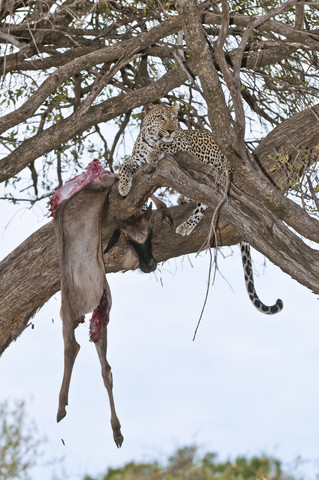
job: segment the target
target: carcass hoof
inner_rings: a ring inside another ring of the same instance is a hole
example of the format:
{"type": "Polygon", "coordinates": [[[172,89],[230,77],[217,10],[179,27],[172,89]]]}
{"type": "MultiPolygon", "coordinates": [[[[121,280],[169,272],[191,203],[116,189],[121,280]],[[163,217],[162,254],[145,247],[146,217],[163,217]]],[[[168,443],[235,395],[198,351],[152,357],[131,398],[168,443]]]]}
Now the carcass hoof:
{"type": "Polygon", "coordinates": [[[114,440],[116,444],[117,447],[120,448],[123,442],[124,438],[122,435],[120,430],[118,430],[113,433],[114,440]]]}
{"type": "Polygon", "coordinates": [[[64,410],[65,411],[58,412],[57,417],[57,423],[59,423],[66,415],[66,411],[64,410]]]}

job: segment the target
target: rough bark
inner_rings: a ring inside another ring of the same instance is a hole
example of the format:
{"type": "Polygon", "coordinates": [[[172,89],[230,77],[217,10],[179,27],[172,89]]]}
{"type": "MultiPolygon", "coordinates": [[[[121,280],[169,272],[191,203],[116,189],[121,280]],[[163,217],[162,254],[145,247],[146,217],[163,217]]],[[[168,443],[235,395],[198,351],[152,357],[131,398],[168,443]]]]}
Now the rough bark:
{"type": "Polygon", "coordinates": [[[305,146],[312,157],[309,161],[317,161],[319,141],[319,106],[318,104],[313,107],[301,112],[293,117],[293,122],[288,120],[284,122],[269,133],[256,149],[253,155],[258,161],[267,175],[271,175],[272,179],[279,187],[283,179],[281,169],[273,170],[278,164],[277,158],[281,154],[288,155],[288,157],[293,158],[297,157],[300,152],[305,146]]]}
{"type": "MultiPolygon", "coordinates": [[[[44,304],[53,295],[60,290],[60,280],[52,222],[49,223],[35,232],[0,263],[0,274],[1,278],[0,291],[0,354],[18,337],[27,326],[29,320],[44,304]]],[[[204,220],[192,237],[179,237],[167,224],[161,224],[161,219],[155,210],[153,214],[154,218],[153,253],[156,260],[162,262],[170,258],[194,252],[200,249],[206,238],[210,220],[209,214],[204,220]],[[165,244],[160,240],[165,236],[165,244]]],[[[112,216],[115,210],[118,218],[129,218],[128,210],[125,205],[121,206],[121,199],[116,191],[116,184],[112,197],[118,198],[113,201],[109,221],[104,225],[102,242],[105,246],[115,226],[112,216]]],[[[232,245],[240,242],[240,234],[225,221],[220,221],[218,228],[218,245],[232,245]]],[[[106,257],[106,273],[117,272],[123,269],[121,259],[125,250],[125,242],[121,241],[106,257]]],[[[136,175],[134,192],[131,197],[135,206],[131,211],[136,211],[136,205],[142,203],[145,198],[145,185],[143,177],[143,170],[136,175]]],[[[179,225],[190,213],[195,204],[186,204],[181,206],[172,207],[170,211],[175,223],[179,225]]]]}
{"type": "MultiPolygon", "coordinates": [[[[0,263],[0,348],[1,353],[21,333],[37,310],[60,288],[60,284],[54,239],[52,221],[33,234],[0,263]]],[[[218,226],[218,245],[235,245],[242,239],[246,239],[253,246],[295,279],[315,292],[319,293],[319,254],[308,246],[290,230],[286,226],[279,218],[268,210],[264,204],[233,186],[230,192],[230,199],[221,208],[218,226]]],[[[104,224],[103,244],[106,244],[115,227],[114,218],[123,219],[132,215],[159,186],[169,185],[185,195],[214,207],[218,204],[224,193],[211,187],[210,168],[187,155],[177,154],[178,163],[171,157],[166,157],[156,165],[147,165],[135,174],[132,191],[125,199],[119,196],[116,185],[111,189],[109,200],[109,212],[104,224]]],[[[312,109],[307,109],[281,125],[268,135],[255,153],[261,164],[273,161],[268,152],[273,152],[278,141],[282,152],[290,151],[292,137],[295,144],[301,146],[315,146],[318,138],[319,123],[312,109]]],[[[212,210],[207,212],[204,218],[191,236],[182,238],[165,224],[161,224],[160,216],[154,211],[153,253],[157,261],[161,262],[174,257],[198,251],[206,240],[212,216],[212,210]],[[164,234],[166,243],[161,242],[164,234]]],[[[125,246],[122,242],[106,258],[106,272],[116,272],[122,269],[121,260],[125,246]]],[[[188,217],[193,207],[190,203],[170,208],[174,221],[177,226],[188,217]]],[[[275,171],[276,181],[280,181],[280,171],[275,171]]],[[[314,221],[314,229],[318,232],[318,222],[314,221]]]]}

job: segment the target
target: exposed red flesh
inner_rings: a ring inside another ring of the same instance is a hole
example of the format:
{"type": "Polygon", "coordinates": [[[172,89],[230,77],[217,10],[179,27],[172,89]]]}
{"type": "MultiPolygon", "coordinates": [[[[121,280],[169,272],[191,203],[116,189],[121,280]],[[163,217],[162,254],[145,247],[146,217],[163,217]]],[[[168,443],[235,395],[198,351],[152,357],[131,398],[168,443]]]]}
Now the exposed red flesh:
{"type": "Polygon", "coordinates": [[[92,317],[90,320],[90,340],[95,343],[101,339],[101,335],[102,329],[106,326],[108,322],[107,311],[107,296],[105,289],[101,298],[99,306],[93,311],[92,317]]]}
{"type": "Polygon", "coordinates": [[[103,173],[111,173],[104,169],[98,159],[94,159],[93,161],[88,164],[86,171],[76,176],[69,180],[63,185],[54,192],[48,203],[48,207],[50,211],[50,216],[54,216],[56,210],[59,204],[63,201],[69,198],[73,195],[78,192],[96,178],[99,177],[100,181],[103,173]]]}

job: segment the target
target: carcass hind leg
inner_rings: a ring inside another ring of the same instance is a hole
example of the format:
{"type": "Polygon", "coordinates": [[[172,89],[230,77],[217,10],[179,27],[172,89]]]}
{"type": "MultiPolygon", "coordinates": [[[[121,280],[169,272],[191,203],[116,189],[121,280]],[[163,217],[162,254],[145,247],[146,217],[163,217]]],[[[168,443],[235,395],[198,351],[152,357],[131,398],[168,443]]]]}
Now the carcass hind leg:
{"type": "Polygon", "coordinates": [[[121,426],[118,418],[116,413],[114,400],[113,393],[113,380],[112,376],[111,367],[107,361],[106,355],[107,347],[107,328],[103,327],[101,334],[101,339],[95,344],[101,366],[101,371],[104,383],[108,394],[111,412],[111,424],[113,432],[113,437],[116,444],[118,448],[122,445],[124,438],[121,432],[121,426]]]}
{"type": "Polygon", "coordinates": [[[64,354],[64,370],[63,379],[60,391],[59,398],[59,403],[57,417],[57,422],[59,422],[64,418],[66,414],[66,410],[65,408],[68,403],[68,395],[70,383],[74,362],[78,353],[80,349],[80,345],[76,342],[74,331],[74,327],[67,323],[68,324],[63,323],[64,354]]]}

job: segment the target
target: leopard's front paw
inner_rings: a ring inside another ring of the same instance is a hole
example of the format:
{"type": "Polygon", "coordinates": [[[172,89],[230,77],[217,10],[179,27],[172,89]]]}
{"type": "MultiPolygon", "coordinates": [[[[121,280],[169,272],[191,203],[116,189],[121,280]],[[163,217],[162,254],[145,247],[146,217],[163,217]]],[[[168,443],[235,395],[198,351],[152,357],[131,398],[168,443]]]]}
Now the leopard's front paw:
{"type": "Polygon", "coordinates": [[[118,185],[118,190],[120,195],[124,197],[127,196],[131,189],[132,183],[132,178],[120,178],[118,185]]]}
{"type": "Polygon", "coordinates": [[[152,150],[149,155],[148,163],[156,163],[160,160],[165,156],[165,152],[162,151],[156,148],[152,150]]]}
{"type": "Polygon", "coordinates": [[[193,231],[194,227],[195,226],[190,225],[187,221],[183,223],[176,228],[176,233],[183,236],[187,236],[193,231]]]}

